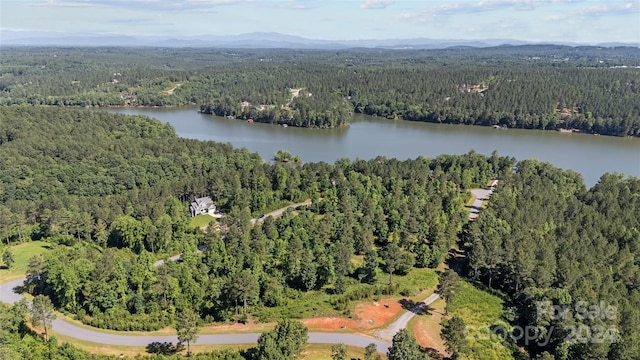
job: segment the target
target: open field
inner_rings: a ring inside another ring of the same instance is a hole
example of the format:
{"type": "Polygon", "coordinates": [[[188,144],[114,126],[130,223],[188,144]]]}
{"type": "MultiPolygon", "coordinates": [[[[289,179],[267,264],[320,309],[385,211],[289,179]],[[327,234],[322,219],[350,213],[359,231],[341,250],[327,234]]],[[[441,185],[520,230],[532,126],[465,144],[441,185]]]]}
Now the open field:
{"type": "MultiPolygon", "coordinates": [[[[496,324],[505,324],[503,318],[503,301],[497,296],[490,294],[475,287],[469,282],[462,280],[460,283],[460,288],[455,296],[449,304],[449,316],[457,316],[463,319],[467,327],[471,329],[486,329],[496,324]]],[[[467,337],[468,341],[469,353],[469,359],[488,360],[493,360],[514,359],[511,352],[500,340],[484,339],[474,338],[473,334],[467,337]]]]}
{"type": "Polygon", "coordinates": [[[52,246],[48,243],[39,241],[35,241],[9,246],[4,249],[11,251],[15,259],[15,261],[11,269],[6,269],[6,267],[0,267],[0,284],[10,282],[24,277],[28,266],[29,259],[34,256],[45,253],[52,246]]]}

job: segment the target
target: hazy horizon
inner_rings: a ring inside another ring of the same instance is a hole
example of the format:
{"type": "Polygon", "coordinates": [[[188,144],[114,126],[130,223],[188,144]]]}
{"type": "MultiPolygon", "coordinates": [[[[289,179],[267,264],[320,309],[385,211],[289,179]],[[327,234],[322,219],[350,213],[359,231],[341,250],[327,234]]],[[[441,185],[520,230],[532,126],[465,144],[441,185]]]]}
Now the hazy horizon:
{"type": "Polygon", "coordinates": [[[256,32],[285,34],[312,40],[327,40],[331,41],[408,39],[463,40],[509,39],[530,42],[569,43],[640,43],[640,1],[541,0],[429,1],[374,0],[354,1],[282,0],[188,0],[174,1],[152,0],[5,0],[0,3],[1,30],[73,33],[93,33],[106,35],[153,36],[168,38],[185,38],[201,36],[231,36],[256,32]]]}

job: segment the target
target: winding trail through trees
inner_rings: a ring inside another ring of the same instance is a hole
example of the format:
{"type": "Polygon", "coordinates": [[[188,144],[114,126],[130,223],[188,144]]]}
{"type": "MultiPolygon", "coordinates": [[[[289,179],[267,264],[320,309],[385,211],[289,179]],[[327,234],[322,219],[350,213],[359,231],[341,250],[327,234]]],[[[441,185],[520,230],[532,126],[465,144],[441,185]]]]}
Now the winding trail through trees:
{"type": "Polygon", "coordinates": [[[292,103],[294,99],[300,95],[300,90],[301,92],[302,88],[299,88],[295,89],[290,89],[289,91],[291,95],[291,98],[284,106],[288,108],[291,103],[292,103]]]}
{"type": "Polygon", "coordinates": [[[295,209],[301,206],[308,206],[312,204],[312,200],[308,199],[303,202],[290,205],[273,211],[265,214],[259,218],[255,219],[251,219],[251,223],[254,224],[257,222],[263,222],[265,218],[272,216],[273,217],[279,216],[285,212],[283,211],[285,211],[290,208],[295,209]]]}
{"type": "MultiPolygon", "coordinates": [[[[434,293],[422,302],[417,304],[403,314],[387,327],[377,331],[376,338],[363,335],[346,333],[316,332],[309,333],[309,343],[335,344],[340,343],[351,346],[364,347],[371,343],[375,343],[379,352],[386,353],[391,345],[390,341],[396,332],[406,327],[408,323],[414,316],[440,297],[434,293]]],[[[57,333],[77,339],[101,344],[127,346],[145,346],[154,342],[165,342],[178,343],[177,335],[149,335],[145,336],[127,335],[125,331],[120,334],[106,333],[74,325],[59,318],[53,321],[52,329],[57,333]]],[[[241,334],[207,334],[199,335],[196,344],[201,345],[255,344],[260,336],[260,333],[243,333],[241,334]]],[[[27,280],[24,278],[0,285],[0,301],[5,303],[12,304],[22,299],[22,295],[15,291],[27,280]]],[[[496,180],[488,190],[480,189],[475,189],[471,191],[476,197],[469,215],[470,220],[474,219],[481,209],[482,201],[487,200],[492,193],[497,182],[496,180]]],[[[269,213],[258,219],[252,219],[252,223],[261,222],[266,216],[280,216],[286,209],[310,205],[312,201],[308,200],[301,203],[293,204],[269,213]]],[[[180,259],[180,254],[168,259],[173,260],[180,259]]],[[[165,261],[158,261],[155,266],[161,265],[165,261]]]]}

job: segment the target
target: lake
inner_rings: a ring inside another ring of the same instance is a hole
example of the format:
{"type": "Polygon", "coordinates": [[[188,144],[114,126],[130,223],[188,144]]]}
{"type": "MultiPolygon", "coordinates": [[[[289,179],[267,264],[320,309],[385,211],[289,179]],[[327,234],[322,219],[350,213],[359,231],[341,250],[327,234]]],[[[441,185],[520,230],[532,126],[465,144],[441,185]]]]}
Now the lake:
{"type": "Polygon", "coordinates": [[[501,156],[512,156],[519,160],[532,158],[551,163],[560,168],[573,170],[581,174],[589,187],[595,184],[604,172],[616,172],[640,177],[640,139],[563,133],[552,131],[509,129],[496,129],[488,127],[423,123],[355,115],[349,126],[341,129],[308,129],[256,123],[249,124],[244,121],[202,114],[191,108],[110,108],[105,111],[133,115],[146,115],[172,125],[181,137],[230,143],[235,147],[259,153],[262,158],[271,160],[277,150],[282,149],[301,156],[304,162],[316,162],[323,161],[331,163],[340,158],[369,160],[378,156],[402,159],[415,158],[419,156],[434,157],[440,154],[463,154],[472,150],[487,155],[496,149],[501,156]]]}

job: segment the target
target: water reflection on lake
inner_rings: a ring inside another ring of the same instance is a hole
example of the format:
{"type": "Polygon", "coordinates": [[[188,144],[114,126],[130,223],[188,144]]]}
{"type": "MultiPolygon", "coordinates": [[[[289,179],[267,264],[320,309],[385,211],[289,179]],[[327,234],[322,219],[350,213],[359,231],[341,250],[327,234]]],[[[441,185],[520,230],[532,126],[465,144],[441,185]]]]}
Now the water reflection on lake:
{"type": "Polygon", "coordinates": [[[471,150],[488,155],[495,149],[502,155],[512,156],[518,159],[534,158],[551,163],[560,168],[574,170],[582,174],[588,187],[594,185],[604,172],[618,172],[640,177],[640,138],[620,138],[579,134],[567,134],[556,132],[513,129],[495,129],[487,127],[422,123],[355,115],[349,127],[325,130],[287,127],[256,123],[250,124],[243,121],[201,114],[194,108],[172,108],[166,109],[144,108],[115,108],[105,110],[116,113],[146,115],[170,123],[181,137],[230,143],[239,148],[243,147],[253,152],[257,152],[265,159],[271,159],[277,150],[284,149],[295,155],[300,155],[305,162],[325,161],[331,163],[340,158],[361,159],[370,159],[380,155],[390,158],[406,159],[420,156],[433,157],[443,153],[462,154],[471,150]]]}

